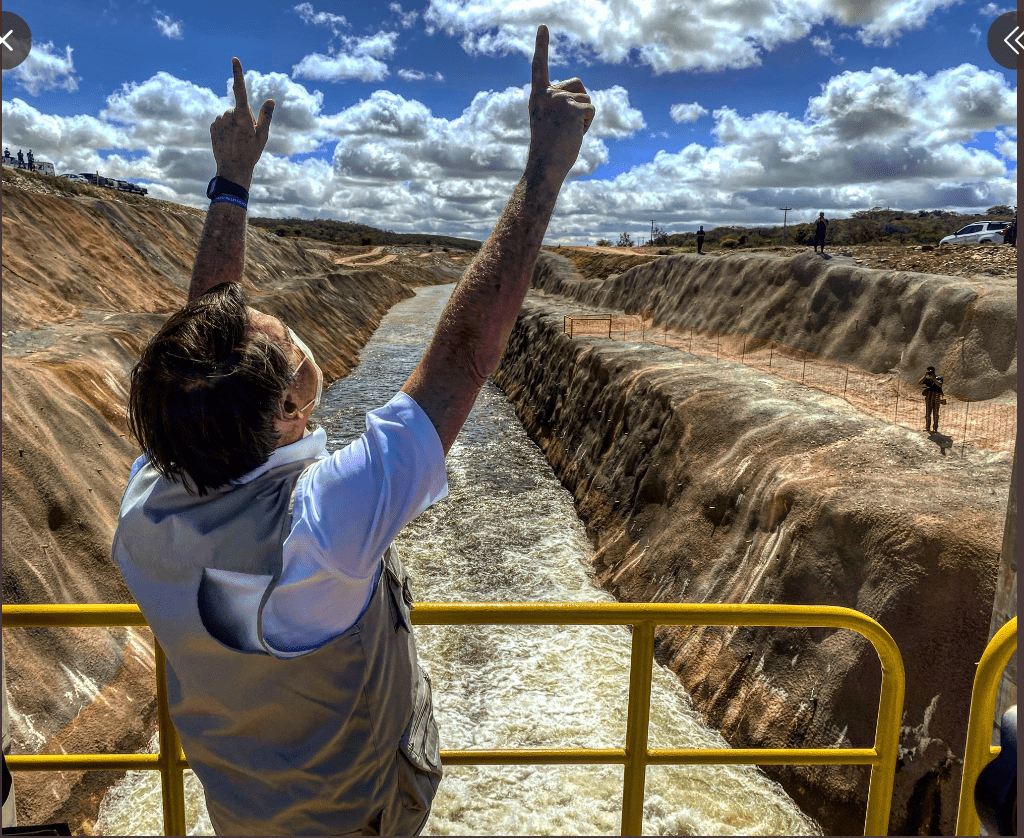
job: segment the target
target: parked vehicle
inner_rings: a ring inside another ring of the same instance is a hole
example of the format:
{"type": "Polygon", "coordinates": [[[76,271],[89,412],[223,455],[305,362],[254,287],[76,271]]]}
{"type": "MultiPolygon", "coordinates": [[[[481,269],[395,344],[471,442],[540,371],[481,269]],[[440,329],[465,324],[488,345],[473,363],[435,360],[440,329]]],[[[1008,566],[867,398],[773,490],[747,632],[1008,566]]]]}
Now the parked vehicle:
{"type": "Polygon", "coordinates": [[[944,237],[939,243],[940,245],[953,244],[978,244],[1001,243],[1003,239],[1003,233],[1009,222],[1002,221],[1000,222],[976,222],[966,226],[952,235],[944,237]]]}
{"type": "Polygon", "coordinates": [[[73,182],[80,182],[84,183],[88,182],[86,178],[80,175],[72,173],[66,173],[59,176],[73,182]]]}

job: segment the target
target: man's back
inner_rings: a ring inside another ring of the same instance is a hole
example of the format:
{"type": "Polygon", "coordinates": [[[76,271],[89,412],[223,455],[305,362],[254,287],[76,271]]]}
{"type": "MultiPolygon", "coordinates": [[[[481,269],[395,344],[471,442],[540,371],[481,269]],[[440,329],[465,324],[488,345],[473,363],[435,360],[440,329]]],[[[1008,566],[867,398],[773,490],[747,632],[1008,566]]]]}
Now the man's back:
{"type": "MultiPolygon", "coordinates": [[[[128,485],[112,554],[167,655],[169,708],[192,767],[203,784],[212,821],[219,834],[340,834],[358,831],[377,818],[387,834],[414,833],[423,825],[440,773],[437,729],[433,721],[429,683],[418,668],[410,621],[407,577],[393,549],[385,553],[385,570],[365,611],[347,631],[308,653],[281,653],[264,644],[264,654],[241,651],[215,621],[222,603],[211,570],[263,578],[268,594],[282,571],[282,544],[290,524],[292,492],[307,463],[298,462],[271,470],[253,481],[199,498],[145,466],[128,485]],[[411,783],[424,785],[419,799],[395,792],[411,783]]],[[[256,607],[262,617],[267,597],[256,607]]]]}

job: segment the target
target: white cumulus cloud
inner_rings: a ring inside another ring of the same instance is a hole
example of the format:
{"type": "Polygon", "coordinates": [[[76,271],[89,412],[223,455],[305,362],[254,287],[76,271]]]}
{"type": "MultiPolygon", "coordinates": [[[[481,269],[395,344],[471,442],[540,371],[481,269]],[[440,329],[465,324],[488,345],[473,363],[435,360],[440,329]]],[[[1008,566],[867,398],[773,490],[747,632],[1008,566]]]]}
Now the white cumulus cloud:
{"type": "Polygon", "coordinates": [[[412,69],[402,68],[397,71],[397,75],[405,81],[420,81],[428,79],[434,80],[440,82],[444,82],[444,76],[439,71],[432,74],[428,74],[422,71],[412,69]]]}
{"type": "Polygon", "coordinates": [[[423,16],[429,32],[439,30],[460,38],[464,49],[471,54],[533,53],[537,21],[546,21],[552,36],[551,64],[592,60],[615,64],[639,61],[659,73],[698,69],[715,70],[759,65],[763,52],[806,37],[814,26],[829,23],[850,28],[864,43],[890,45],[905,31],[922,28],[933,13],[962,0],[786,0],[755,0],[746,3],[733,0],[706,0],[690,9],[681,8],[678,0],[586,0],[522,0],[516,3],[495,4],[492,0],[431,0],[423,16]]]}
{"type": "Polygon", "coordinates": [[[153,19],[162,35],[170,39],[183,40],[183,23],[179,20],[175,20],[165,13],[155,10],[153,19]]]}
{"type": "Polygon", "coordinates": [[[710,112],[698,103],[687,103],[673,104],[670,109],[670,115],[673,120],[678,123],[695,121],[701,117],[706,115],[710,112]]]}
{"type": "Polygon", "coordinates": [[[839,74],[828,81],[800,116],[769,110],[744,116],[728,106],[714,110],[713,144],[691,143],[677,152],[661,151],[651,160],[613,178],[574,181],[564,189],[555,223],[564,230],[587,229],[608,238],[616,234],[623,218],[654,217],[668,231],[694,222],[751,226],[775,222],[775,206],[790,206],[813,217],[819,211],[840,215],[877,205],[923,208],[981,209],[997,203],[1016,205],[1016,91],[1001,74],[967,64],[930,74],[903,74],[883,68],[839,74]],[[996,154],[970,147],[967,143],[990,131],[996,138],[996,154]]]}
{"type": "Polygon", "coordinates": [[[52,42],[34,44],[23,62],[13,69],[4,71],[4,80],[12,79],[29,94],[35,96],[45,90],[61,89],[71,92],[77,90],[80,79],[74,75],[75,71],[72,55],[72,47],[66,45],[63,54],[57,50],[52,42]]]}
{"type": "Polygon", "coordinates": [[[389,10],[397,16],[402,27],[407,29],[413,26],[421,13],[417,10],[412,10],[408,12],[404,12],[400,3],[394,2],[389,5],[389,10]]]}
{"type": "Polygon", "coordinates": [[[388,77],[389,69],[385,61],[395,54],[398,32],[379,31],[371,35],[361,37],[345,34],[350,25],[344,16],[322,11],[318,12],[308,1],[293,8],[306,24],[324,27],[330,30],[332,37],[325,54],[318,52],[307,54],[292,68],[292,77],[335,82],[357,79],[365,82],[382,80],[388,77]]]}

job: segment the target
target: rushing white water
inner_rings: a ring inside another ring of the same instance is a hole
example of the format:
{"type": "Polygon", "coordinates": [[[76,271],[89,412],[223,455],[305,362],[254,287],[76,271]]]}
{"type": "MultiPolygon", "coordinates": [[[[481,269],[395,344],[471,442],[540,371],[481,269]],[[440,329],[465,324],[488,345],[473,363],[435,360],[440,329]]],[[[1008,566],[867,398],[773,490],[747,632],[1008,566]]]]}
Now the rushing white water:
{"type": "MultiPolygon", "coordinates": [[[[414,579],[413,592],[420,601],[612,601],[609,595],[592,584],[589,572],[591,548],[569,496],[516,418],[500,390],[488,384],[447,459],[451,495],[404,529],[396,543],[414,579]]],[[[416,630],[421,659],[433,680],[435,708],[444,748],[623,747],[625,737],[630,635],[625,627],[420,626],[416,630]]],[[[432,835],[619,834],[623,769],[619,766],[448,767],[424,833],[432,835]]],[[[818,834],[817,825],[803,815],[778,786],[755,768],[742,766],[649,767],[644,810],[644,834],[818,834]]],[[[334,448],[362,432],[365,412],[389,400],[419,359],[452,286],[426,288],[391,311],[363,352],[360,367],[329,389],[319,415],[334,448]]],[[[655,665],[650,730],[651,747],[727,747],[721,735],[704,727],[674,675],[655,665]]],[[[162,834],[159,782],[156,772],[131,772],[104,800],[96,829],[106,834],[162,834]]],[[[188,773],[186,792],[189,803],[189,834],[212,834],[198,781],[188,773]]]]}

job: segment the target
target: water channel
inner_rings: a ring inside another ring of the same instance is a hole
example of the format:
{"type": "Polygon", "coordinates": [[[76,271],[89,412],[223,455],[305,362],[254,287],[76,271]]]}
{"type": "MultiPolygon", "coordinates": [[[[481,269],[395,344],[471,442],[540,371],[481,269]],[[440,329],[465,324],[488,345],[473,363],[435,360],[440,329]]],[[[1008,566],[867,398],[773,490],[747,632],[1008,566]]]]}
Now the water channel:
{"type": "MultiPolygon", "coordinates": [[[[500,389],[488,383],[448,457],[450,495],[405,528],[396,543],[413,579],[418,601],[613,601],[592,583],[589,566],[592,549],[569,495],[522,427],[500,389]]],[[[421,660],[432,677],[442,748],[623,747],[625,735],[630,635],[626,627],[437,627],[416,627],[421,660]]],[[[448,767],[424,835],[619,834],[623,768],[616,766],[448,767]]],[[[681,766],[648,768],[644,818],[644,834],[819,834],[817,825],[804,816],[778,785],[752,766],[681,766]]],[[[416,297],[394,306],[361,354],[361,365],[327,391],[317,419],[328,431],[330,451],[363,432],[365,413],[390,399],[418,362],[453,285],[421,288],[416,297]]],[[[704,727],[674,675],[655,665],[650,732],[650,747],[727,747],[721,735],[704,727]]],[[[103,799],[97,834],[162,835],[159,781],[157,772],[132,772],[103,799]]],[[[190,835],[213,834],[196,778],[186,773],[190,835]]]]}

